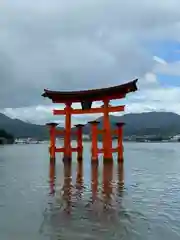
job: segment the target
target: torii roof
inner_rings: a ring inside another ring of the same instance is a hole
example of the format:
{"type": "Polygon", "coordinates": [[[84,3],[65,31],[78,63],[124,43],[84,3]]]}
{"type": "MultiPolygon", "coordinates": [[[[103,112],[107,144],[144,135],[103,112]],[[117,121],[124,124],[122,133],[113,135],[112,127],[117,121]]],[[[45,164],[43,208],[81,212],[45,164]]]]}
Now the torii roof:
{"type": "Polygon", "coordinates": [[[127,83],[111,87],[98,89],[85,90],[77,91],[54,91],[46,89],[44,89],[44,93],[42,95],[43,97],[47,97],[53,101],[51,102],[58,103],[56,102],[61,103],[72,102],[70,103],[77,102],[87,102],[100,101],[107,97],[110,99],[118,99],[123,98],[125,97],[127,93],[134,92],[138,89],[136,84],[138,80],[139,79],[135,79],[135,80],[128,82],[127,83]]]}

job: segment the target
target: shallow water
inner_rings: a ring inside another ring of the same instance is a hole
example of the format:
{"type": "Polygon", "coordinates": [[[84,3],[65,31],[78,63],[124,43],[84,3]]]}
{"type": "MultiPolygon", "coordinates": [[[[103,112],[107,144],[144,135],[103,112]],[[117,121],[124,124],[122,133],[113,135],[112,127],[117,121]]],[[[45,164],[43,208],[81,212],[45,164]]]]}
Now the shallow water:
{"type": "Polygon", "coordinates": [[[85,143],[83,165],[77,163],[75,154],[73,160],[72,167],[64,166],[61,160],[60,154],[57,155],[56,163],[56,167],[49,165],[48,146],[44,144],[30,145],[23,145],[1,146],[0,149],[0,239],[5,240],[36,240],[46,239],[50,240],[63,239],[101,239],[105,240],[114,239],[140,240],[149,239],[157,240],[161,239],[166,240],[173,240],[180,239],[180,147],[179,143],[124,143],[125,157],[124,166],[118,165],[115,160],[113,166],[109,164],[103,165],[101,159],[98,167],[95,165],[91,166],[89,150],[90,152],[90,147],[89,143],[85,143]]]}

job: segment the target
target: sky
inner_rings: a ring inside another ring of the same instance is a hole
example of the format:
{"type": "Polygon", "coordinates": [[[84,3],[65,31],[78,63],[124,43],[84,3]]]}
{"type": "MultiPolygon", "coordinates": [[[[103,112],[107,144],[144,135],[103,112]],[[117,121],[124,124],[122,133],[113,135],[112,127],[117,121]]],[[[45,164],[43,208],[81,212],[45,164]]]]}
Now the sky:
{"type": "MultiPolygon", "coordinates": [[[[180,0],[125,0],[47,0],[7,0],[1,2],[0,15],[0,111],[10,117],[34,123],[41,124],[54,120],[63,125],[64,121],[63,117],[53,117],[52,108],[63,108],[63,105],[53,105],[50,100],[41,97],[44,88],[55,90],[75,90],[107,87],[127,82],[138,77],[138,92],[128,94],[127,99],[114,101],[112,104],[126,104],[125,113],[137,113],[149,111],[172,111],[180,115],[180,0]]],[[[73,115],[72,120],[73,124],[86,122],[97,117],[93,115],[73,115]]],[[[103,103],[95,102],[93,106],[98,106],[103,103]]],[[[81,107],[77,103],[72,107],[81,107]]]]}

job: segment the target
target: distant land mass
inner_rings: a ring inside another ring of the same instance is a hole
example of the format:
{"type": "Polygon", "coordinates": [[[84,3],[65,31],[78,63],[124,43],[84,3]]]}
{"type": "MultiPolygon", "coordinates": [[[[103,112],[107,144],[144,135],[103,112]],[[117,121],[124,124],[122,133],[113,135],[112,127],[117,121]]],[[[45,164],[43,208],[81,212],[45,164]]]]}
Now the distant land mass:
{"type": "Polygon", "coordinates": [[[0,114],[0,129],[4,129],[6,132],[10,133],[16,138],[28,138],[26,137],[41,139],[45,139],[49,138],[49,135],[47,127],[45,126],[38,125],[24,122],[18,119],[12,119],[1,113],[0,114]]]}
{"type": "MultiPolygon", "coordinates": [[[[130,136],[134,135],[138,136],[151,135],[159,135],[165,137],[180,134],[180,115],[170,112],[143,112],[145,113],[127,114],[121,116],[117,116],[111,115],[110,120],[112,128],[116,128],[115,123],[119,122],[123,122],[127,125],[124,126],[124,136],[130,136]]],[[[1,113],[0,114],[0,129],[2,129],[13,135],[16,138],[28,138],[26,137],[35,138],[41,140],[49,138],[49,134],[47,126],[38,125],[25,122],[18,119],[12,119],[1,113]]],[[[90,134],[90,125],[86,124],[84,128],[84,134],[90,134]]],[[[103,121],[103,117],[96,120],[100,121],[99,128],[102,128],[103,121]]]]}
{"type": "Polygon", "coordinates": [[[12,135],[8,133],[4,130],[0,129],[0,145],[3,144],[10,144],[14,142],[14,138],[13,135],[12,135]]]}

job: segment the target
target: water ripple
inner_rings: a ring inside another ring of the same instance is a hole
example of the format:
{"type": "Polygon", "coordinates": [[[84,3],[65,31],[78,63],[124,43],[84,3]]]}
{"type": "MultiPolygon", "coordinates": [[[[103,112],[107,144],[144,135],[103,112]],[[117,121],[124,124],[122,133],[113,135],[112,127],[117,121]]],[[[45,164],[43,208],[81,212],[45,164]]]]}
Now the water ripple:
{"type": "Polygon", "coordinates": [[[21,149],[22,156],[27,156],[23,159],[14,149],[13,155],[9,155],[9,149],[2,148],[3,153],[0,158],[1,165],[0,170],[0,239],[7,240],[16,239],[28,239],[28,236],[38,240],[45,239],[57,240],[58,239],[101,239],[105,240],[108,239],[142,240],[146,239],[151,240],[157,239],[170,240],[180,239],[180,234],[179,230],[180,222],[180,164],[179,159],[180,153],[179,146],[152,144],[135,144],[130,144],[126,146],[126,156],[124,165],[114,163],[113,165],[107,164],[91,165],[88,157],[89,153],[82,163],[74,161],[72,165],[63,165],[61,161],[57,160],[56,165],[49,165],[49,160],[44,158],[46,149],[39,151],[39,160],[35,158],[39,147],[34,145],[34,149],[23,153],[23,145],[21,149]],[[5,156],[11,156],[11,158],[5,156]]]}

